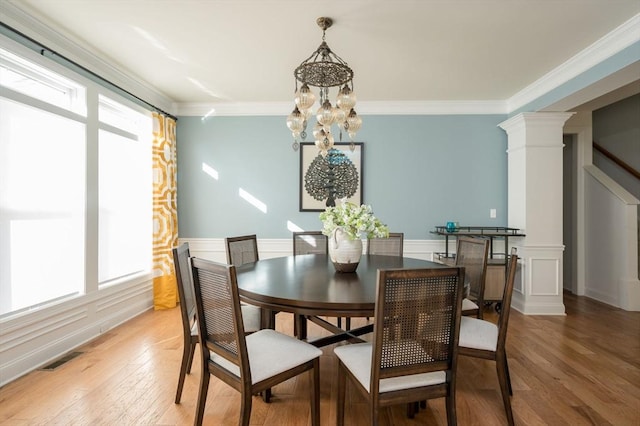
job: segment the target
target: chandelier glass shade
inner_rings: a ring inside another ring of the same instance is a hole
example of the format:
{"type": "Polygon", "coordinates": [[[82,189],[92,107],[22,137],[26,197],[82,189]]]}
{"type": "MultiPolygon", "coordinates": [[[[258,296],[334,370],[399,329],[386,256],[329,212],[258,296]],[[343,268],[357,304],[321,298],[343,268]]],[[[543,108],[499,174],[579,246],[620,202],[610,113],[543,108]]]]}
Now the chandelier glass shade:
{"type": "Polygon", "coordinates": [[[354,108],[357,100],[353,88],[353,81],[354,73],[347,63],[343,60],[330,49],[325,40],[325,32],[333,23],[332,18],[320,17],[316,22],[323,31],[322,42],[318,48],[294,70],[294,74],[296,86],[294,99],[295,107],[287,119],[287,125],[294,139],[293,150],[299,149],[299,140],[306,140],[309,121],[315,115],[316,123],[313,128],[312,132],[316,145],[324,156],[334,146],[334,140],[331,129],[334,124],[338,127],[341,141],[343,131],[348,134],[352,142],[351,149],[355,147],[353,140],[362,123],[354,108]],[[329,91],[330,87],[339,87],[334,105],[329,98],[329,91]],[[318,95],[313,93],[310,86],[318,88],[318,95]],[[315,111],[316,99],[318,107],[315,111]]]}

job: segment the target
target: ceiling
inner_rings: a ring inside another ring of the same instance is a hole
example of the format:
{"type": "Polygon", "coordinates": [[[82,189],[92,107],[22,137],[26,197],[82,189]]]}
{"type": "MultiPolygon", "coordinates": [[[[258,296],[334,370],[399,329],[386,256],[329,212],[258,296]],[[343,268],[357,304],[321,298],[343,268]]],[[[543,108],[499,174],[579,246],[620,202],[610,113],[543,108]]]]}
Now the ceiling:
{"type": "Polygon", "coordinates": [[[152,86],[178,104],[199,103],[207,104],[245,102],[291,102],[295,85],[292,71],[320,45],[322,32],[315,22],[319,16],[333,17],[334,25],[326,31],[326,42],[355,72],[354,87],[360,101],[503,101],[515,95],[640,12],[640,0],[451,0],[382,1],[378,0],[164,0],[1,0],[8,1],[110,63],[152,86]]]}

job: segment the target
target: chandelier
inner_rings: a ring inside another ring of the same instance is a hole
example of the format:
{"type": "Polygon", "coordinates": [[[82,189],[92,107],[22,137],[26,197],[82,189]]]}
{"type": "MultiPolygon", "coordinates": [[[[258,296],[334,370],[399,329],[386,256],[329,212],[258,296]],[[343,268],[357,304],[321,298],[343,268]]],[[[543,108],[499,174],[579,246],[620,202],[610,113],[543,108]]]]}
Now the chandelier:
{"type": "Polygon", "coordinates": [[[331,131],[332,124],[336,124],[339,129],[339,138],[341,142],[343,130],[350,136],[352,151],[355,147],[353,140],[362,123],[354,108],[356,101],[356,97],[353,91],[353,79],[354,73],[347,63],[343,60],[330,49],[325,40],[325,31],[333,25],[332,18],[320,17],[316,22],[323,32],[321,45],[313,53],[294,70],[295,84],[295,107],[292,112],[287,118],[287,125],[294,137],[293,149],[298,151],[299,145],[298,140],[306,140],[308,122],[314,113],[312,109],[317,96],[311,91],[310,86],[317,87],[319,91],[319,107],[315,113],[316,122],[312,131],[316,145],[323,156],[334,146],[334,138],[331,131]],[[329,99],[329,87],[339,87],[334,107],[329,99]]]}

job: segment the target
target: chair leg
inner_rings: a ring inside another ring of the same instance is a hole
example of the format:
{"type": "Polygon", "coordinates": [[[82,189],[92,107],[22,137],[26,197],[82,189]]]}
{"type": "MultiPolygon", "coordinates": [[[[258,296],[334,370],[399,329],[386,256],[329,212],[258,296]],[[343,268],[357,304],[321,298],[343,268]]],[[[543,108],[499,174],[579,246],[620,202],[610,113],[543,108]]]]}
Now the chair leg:
{"type": "Polygon", "coordinates": [[[294,314],[294,336],[301,340],[305,340],[307,337],[307,321],[305,315],[300,315],[294,314]]]}
{"type": "Polygon", "coordinates": [[[509,388],[509,395],[512,396],[513,396],[512,384],[511,383],[510,374],[508,364],[508,360],[505,351],[504,355],[505,371],[506,371],[507,381],[509,388]]]}
{"type": "Polygon", "coordinates": [[[338,363],[338,377],[337,398],[336,421],[336,426],[344,426],[344,409],[345,405],[346,383],[346,373],[344,370],[345,368],[339,360],[338,363]]]}
{"type": "Polygon", "coordinates": [[[337,327],[341,328],[342,326],[342,319],[341,317],[337,317],[337,327]]]}
{"type": "Polygon", "coordinates": [[[420,409],[426,409],[427,407],[427,402],[426,400],[422,400],[420,401],[416,401],[412,403],[407,403],[407,418],[413,419],[414,418],[416,413],[419,413],[420,409]]]}
{"type": "Polygon", "coordinates": [[[270,329],[275,329],[275,320],[277,312],[265,308],[261,308],[260,311],[260,328],[263,329],[269,328],[270,329]]]}
{"type": "Polygon", "coordinates": [[[247,389],[243,389],[241,393],[242,394],[241,403],[241,416],[239,424],[242,426],[249,426],[252,406],[252,393],[247,389]]]}
{"type": "Polygon", "coordinates": [[[176,394],[174,402],[179,405],[183,388],[186,374],[190,371],[190,361],[192,358],[191,352],[193,347],[191,344],[185,341],[183,345],[183,352],[176,394]]]}
{"type": "Polygon", "coordinates": [[[191,373],[192,364],[194,355],[198,341],[197,336],[195,339],[192,335],[192,338],[190,346],[190,351],[187,363],[187,371],[186,369],[187,375],[191,373]]]}
{"type": "Polygon", "coordinates": [[[508,425],[513,426],[514,422],[510,399],[509,388],[509,381],[507,368],[506,361],[506,353],[502,352],[498,352],[496,355],[496,368],[502,396],[508,423],[508,425]]]}
{"type": "Polygon", "coordinates": [[[311,378],[311,390],[310,394],[311,400],[311,414],[312,426],[320,426],[320,365],[319,358],[316,358],[313,363],[313,368],[310,372],[311,378]]]}
{"type": "Polygon", "coordinates": [[[347,331],[351,329],[351,319],[350,317],[346,317],[345,320],[345,328],[347,331]]]}
{"type": "Polygon", "coordinates": [[[391,420],[391,416],[389,412],[390,407],[381,407],[372,405],[370,409],[371,423],[372,426],[378,426],[381,424],[385,425],[389,424],[389,425],[393,424],[391,420]],[[381,416],[385,416],[383,420],[380,419],[381,416]]]}
{"type": "Polygon", "coordinates": [[[407,402],[406,414],[407,418],[412,419],[414,419],[416,411],[417,411],[416,408],[417,403],[413,402],[409,402],[408,404],[407,402]]]}
{"type": "Polygon", "coordinates": [[[207,367],[206,361],[204,361],[202,367],[200,385],[197,404],[196,415],[194,421],[194,426],[201,426],[203,421],[204,414],[207,396],[210,378],[210,374],[207,367]]]}
{"type": "Polygon", "coordinates": [[[447,422],[448,426],[457,426],[457,417],[455,399],[455,393],[450,391],[450,395],[445,398],[446,402],[447,422]]]}

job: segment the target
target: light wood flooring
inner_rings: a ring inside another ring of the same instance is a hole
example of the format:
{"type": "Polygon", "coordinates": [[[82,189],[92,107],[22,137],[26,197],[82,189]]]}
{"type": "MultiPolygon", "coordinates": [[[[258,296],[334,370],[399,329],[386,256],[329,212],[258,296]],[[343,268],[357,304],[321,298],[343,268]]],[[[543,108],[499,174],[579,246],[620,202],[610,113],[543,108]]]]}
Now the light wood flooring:
{"type": "MultiPolygon", "coordinates": [[[[182,340],[179,309],[147,312],[78,349],[82,354],[52,371],[38,370],[0,388],[0,425],[187,425],[193,423],[199,376],[199,357],[195,358],[192,374],[187,377],[181,405],[173,403],[180,361],[182,340]]],[[[625,312],[586,298],[565,294],[567,316],[528,316],[512,311],[507,344],[513,391],[512,404],[516,425],[595,425],[640,426],[640,313],[625,312]]],[[[506,425],[494,363],[461,357],[459,364],[457,402],[459,425],[506,425]]],[[[266,405],[259,397],[254,397],[251,425],[278,426],[309,424],[308,377],[304,375],[274,388],[272,402],[266,405]]],[[[205,425],[237,425],[240,407],[239,393],[212,377],[205,416],[205,425]]],[[[325,347],[321,362],[321,425],[335,425],[336,361],[331,347],[325,347]]],[[[446,425],[446,417],[443,400],[430,400],[426,410],[421,410],[412,421],[406,418],[404,405],[389,410],[393,425],[446,425]]],[[[364,401],[357,393],[348,391],[346,424],[352,426],[368,425],[370,421],[364,401]]],[[[278,329],[290,334],[292,327],[291,315],[280,313],[277,318],[278,329]]],[[[319,336],[323,331],[310,324],[308,334],[319,336]]]]}

